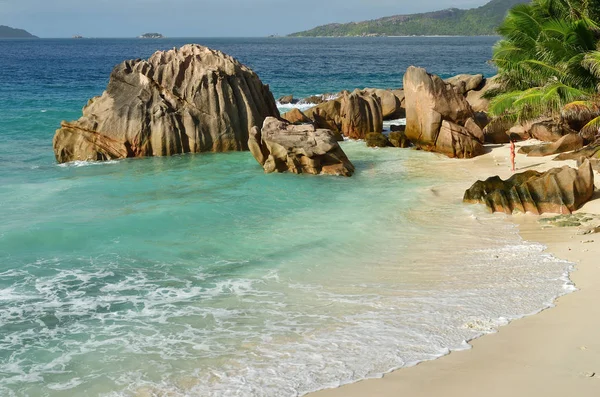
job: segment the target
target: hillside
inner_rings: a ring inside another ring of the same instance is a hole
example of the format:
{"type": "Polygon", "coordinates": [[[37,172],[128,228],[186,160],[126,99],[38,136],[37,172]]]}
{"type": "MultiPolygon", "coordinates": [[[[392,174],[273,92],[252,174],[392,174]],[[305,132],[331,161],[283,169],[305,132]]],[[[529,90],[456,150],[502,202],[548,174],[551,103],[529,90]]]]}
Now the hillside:
{"type": "Polygon", "coordinates": [[[37,37],[22,29],[17,29],[2,25],[0,25],[0,38],[37,38],[37,37]]]}
{"type": "Polygon", "coordinates": [[[529,2],[529,0],[493,0],[483,6],[467,10],[463,10],[455,8],[421,14],[399,15],[361,22],[354,22],[342,24],[330,24],[317,27],[311,30],[290,34],[289,37],[330,37],[353,36],[400,36],[423,35],[463,35],[467,36],[486,35],[494,35],[498,27],[506,15],[507,11],[515,5],[529,2]]]}

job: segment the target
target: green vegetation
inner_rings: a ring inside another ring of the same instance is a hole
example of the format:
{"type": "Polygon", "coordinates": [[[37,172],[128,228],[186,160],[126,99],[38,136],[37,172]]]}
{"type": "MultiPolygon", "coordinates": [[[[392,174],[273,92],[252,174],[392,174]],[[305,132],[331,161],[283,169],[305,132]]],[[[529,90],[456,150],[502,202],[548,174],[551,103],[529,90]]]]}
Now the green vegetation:
{"type": "Polygon", "coordinates": [[[307,31],[291,34],[292,37],[330,37],[353,36],[400,36],[423,35],[463,35],[467,36],[484,35],[495,35],[497,28],[502,22],[510,8],[515,5],[529,2],[529,0],[493,0],[481,7],[467,10],[461,10],[456,8],[422,14],[404,15],[399,15],[368,21],[353,23],[324,25],[307,31]]]}
{"type": "MultiPolygon", "coordinates": [[[[495,92],[490,93],[491,99],[490,114],[520,121],[531,119],[543,115],[555,115],[566,110],[582,115],[586,111],[592,114],[597,106],[598,91],[600,87],[600,7],[595,0],[536,0],[528,5],[518,5],[512,9],[498,31],[504,38],[494,46],[493,61],[499,70],[498,79],[501,88],[495,92]]],[[[600,117],[588,123],[587,127],[600,125],[600,117]]]]}
{"type": "Polygon", "coordinates": [[[22,29],[17,29],[2,25],[0,25],[0,38],[37,38],[37,37],[22,29]]]}

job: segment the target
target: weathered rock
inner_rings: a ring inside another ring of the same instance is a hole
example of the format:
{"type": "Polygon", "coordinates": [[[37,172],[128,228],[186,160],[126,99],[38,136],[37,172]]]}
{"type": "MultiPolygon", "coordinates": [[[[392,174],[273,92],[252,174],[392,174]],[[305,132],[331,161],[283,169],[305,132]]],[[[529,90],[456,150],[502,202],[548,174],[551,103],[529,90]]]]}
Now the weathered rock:
{"type": "Polygon", "coordinates": [[[411,143],[407,138],[404,132],[402,131],[393,131],[388,134],[388,139],[391,145],[398,148],[407,148],[411,146],[411,143]]]}
{"type": "Polygon", "coordinates": [[[293,104],[298,102],[298,101],[294,99],[293,95],[286,95],[288,96],[283,96],[278,99],[278,102],[281,104],[293,104]]]}
{"type": "Polygon", "coordinates": [[[567,125],[555,120],[548,118],[533,123],[528,131],[530,136],[541,141],[548,142],[555,142],[562,138],[565,135],[569,133],[575,133],[567,125]]]}
{"type": "Polygon", "coordinates": [[[368,133],[373,132],[381,133],[383,129],[383,120],[380,100],[375,96],[356,90],[352,94],[345,93],[342,100],[341,131],[343,135],[353,139],[364,139],[368,133]]]}
{"type": "Polygon", "coordinates": [[[493,119],[483,130],[484,134],[484,138],[486,143],[495,144],[504,144],[510,142],[510,138],[507,132],[512,127],[513,123],[502,119],[493,119]]]}
{"type": "Polygon", "coordinates": [[[307,104],[312,104],[316,105],[324,103],[335,99],[341,95],[339,94],[328,93],[320,95],[315,95],[301,99],[298,103],[307,104]]]}
{"type": "Polygon", "coordinates": [[[526,127],[520,124],[519,124],[510,128],[508,132],[509,138],[516,141],[521,141],[530,139],[531,137],[526,127]]]}
{"type": "Polygon", "coordinates": [[[483,144],[485,141],[485,137],[483,131],[473,118],[471,118],[466,121],[465,126],[464,126],[467,131],[481,143],[483,144]]]}
{"type": "Polygon", "coordinates": [[[452,85],[455,89],[455,91],[461,95],[465,95],[470,91],[475,90],[479,88],[483,85],[484,81],[484,76],[481,74],[473,75],[465,74],[462,74],[443,80],[447,83],[452,85]]]}
{"type": "Polygon", "coordinates": [[[283,114],[281,117],[287,121],[293,124],[304,123],[311,123],[312,121],[298,109],[294,108],[289,111],[283,114]]]}
{"type": "Polygon", "coordinates": [[[577,150],[583,148],[583,138],[577,134],[567,134],[557,141],[553,143],[538,145],[524,146],[518,152],[527,154],[528,157],[542,157],[577,150]]]}
{"type": "Polygon", "coordinates": [[[307,117],[313,121],[318,128],[327,129],[337,132],[341,132],[341,121],[342,103],[341,99],[334,99],[311,108],[303,112],[307,117]]]}
{"type": "Polygon", "coordinates": [[[363,91],[376,96],[380,100],[383,120],[391,120],[403,118],[405,117],[405,110],[402,105],[402,101],[404,98],[403,90],[368,89],[368,88],[363,91]]]}
{"type": "Polygon", "coordinates": [[[488,113],[490,101],[484,97],[489,91],[499,89],[500,85],[497,80],[496,76],[486,79],[483,82],[478,88],[467,92],[466,94],[466,98],[468,102],[471,106],[474,112],[481,112],[488,113]]]}
{"type": "Polygon", "coordinates": [[[369,132],[382,132],[383,128],[383,123],[380,100],[374,95],[356,90],[353,93],[343,92],[339,98],[326,102],[309,109],[304,112],[319,128],[323,128],[342,133],[345,136],[354,139],[364,139],[369,132]]]}
{"type": "Polygon", "coordinates": [[[590,162],[586,161],[577,169],[568,167],[556,168],[543,173],[531,170],[516,174],[504,182],[497,176],[489,178],[485,181],[478,181],[464,194],[464,203],[484,203],[493,212],[504,212],[508,214],[515,212],[531,212],[535,214],[552,213],[569,214],[579,208],[593,197],[594,189],[594,174],[590,162]]]}
{"type": "Polygon", "coordinates": [[[280,116],[268,86],[262,83],[256,74],[233,58],[220,52],[196,45],[187,45],[179,49],[157,52],[148,60],[127,61],[115,67],[110,77],[107,89],[102,96],[91,99],[83,110],[83,116],[75,122],[63,122],[61,128],[56,132],[53,143],[56,158],[60,163],[76,160],[105,160],[128,157],[163,156],[191,152],[214,152],[246,150],[249,133],[252,127],[261,125],[267,116],[280,116]]]}
{"type": "Polygon", "coordinates": [[[384,147],[391,146],[391,144],[387,137],[384,134],[380,133],[368,133],[366,136],[365,140],[368,147],[384,147]]]}
{"type": "Polygon", "coordinates": [[[404,83],[406,110],[406,137],[414,144],[421,149],[443,153],[449,156],[461,158],[475,156],[483,153],[483,149],[477,138],[464,128],[467,120],[472,119],[474,115],[464,96],[456,91],[452,85],[446,83],[437,76],[429,74],[423,68],[409,67],[404,77],[404,83]]]}
{"type": "Polygon", "coordinates": [[[483,146],[465,127],[443,120],[436,144],[436,152],[442,153],[452,158],[472,158],[486,153],[483,146]]]}
{"type": "Polygon", "coordinates": [[[312,125],[293,125],[269,116],[264,122],[262,129],[254,128],[251,132],[248,143],[251,153],[267,173],[278,172],[306,173],[315,175],[320,174],[351,176],[354,172],[354,167],[337,142],[332,131],[323,129],[317,129],[312,125]]]}
{"type": "Polygon", "coordinates": [[[586,146],[581,149],[575,151],[570,153],[562,153],[553,160],[576,160],[587,159],[594,160],[592,159],[600,160],[600,139],[593,143],[586,146]]]}

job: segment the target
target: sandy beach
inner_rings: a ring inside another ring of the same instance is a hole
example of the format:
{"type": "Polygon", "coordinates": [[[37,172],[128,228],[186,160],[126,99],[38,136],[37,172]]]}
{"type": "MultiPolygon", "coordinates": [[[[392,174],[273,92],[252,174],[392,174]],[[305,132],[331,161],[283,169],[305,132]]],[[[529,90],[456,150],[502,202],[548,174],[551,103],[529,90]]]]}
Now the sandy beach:
{"type": "MultiPolygon", "coordinates": [[[[559,258],[573,262],[576,266],[570,277],[578,290],[557,299],[554,307],[537,314],[514,321],[493,334],[486,335],[471,342],[473,349],[454,352],[442,358],[393,372],[380,379],[373,379],[311,394],[315,397],[412,396],[560,396],[600,396],[600,349],[598,305],[600,298],[600,234],[583,235],[580,227],[551,227],[539,221],[540,217],[528,214],[519,214],[508,218],[519,226],[520,234],[525,240],[539,242],[547,246],[550,253],[559,258]]],[[[478,179],[499,175],[504,179],[511,176],[508,145],[495,145],[486,155],[470,160],[448,160],[447,165],[463,170],[466,166],[474,178],[465,181],[463,191],[478,179]]],[[[532,158],[517,154],[517,172],[532,169],[541,171],[564,165],[576,166],[574,161],[559,162],[552,161],[552,157],[532,158]]],[[[596,192],[594,199],[581,208],[577,213],[600,214],[600,194],[596,192]]],[[[596,172],[596,187],[600,186],[600,177],[596,172]]],[[[518,147],[532,142],[517,143],[518,147]]]]}

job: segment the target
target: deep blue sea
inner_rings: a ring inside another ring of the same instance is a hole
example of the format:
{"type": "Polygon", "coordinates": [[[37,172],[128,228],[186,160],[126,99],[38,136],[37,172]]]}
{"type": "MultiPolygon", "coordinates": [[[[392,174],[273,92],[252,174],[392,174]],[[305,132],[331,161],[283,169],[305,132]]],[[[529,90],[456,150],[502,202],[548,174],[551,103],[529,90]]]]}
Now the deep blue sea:
{"type": "Polygon", "coordinates": [[[460,73],[495,73],[487,63],[496,38],[397,38],[299,39],[166,39],[0,40],[0,396],[294,396],[368,378],[468,347],[467,341],[521,316],[543,309],[567,288],[566,263],[543,253],[544,247],[523,241],[504,216],[490,216],[481,208],[460,203],[469,168],[431,153],[396,149],[369,149],[360,140],[341,143],[358,170],[353,178],[265,174],[249,153],[204,154],[91,163],[55,164],[51,140],[61,121],[77,119],[88,99],[103,92],[112,67],[126,59],[149,57],[154,52],[194,42],[224,51],[253,68],[277,96],[289,94],[299,97],[360,87],[398,88],[408,65],[419,65],[445,78],[460,73]]]}

